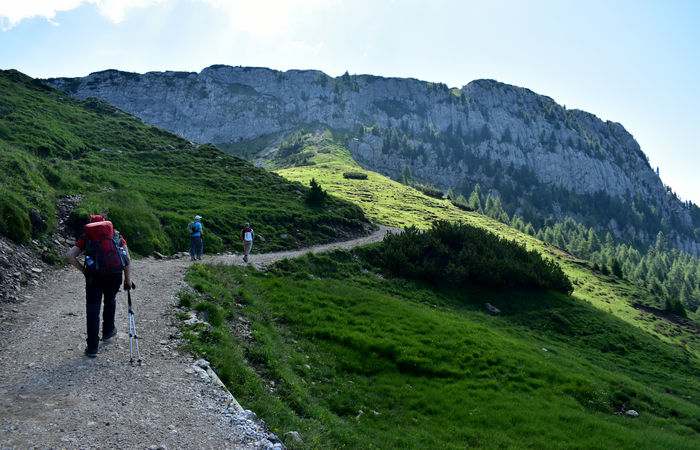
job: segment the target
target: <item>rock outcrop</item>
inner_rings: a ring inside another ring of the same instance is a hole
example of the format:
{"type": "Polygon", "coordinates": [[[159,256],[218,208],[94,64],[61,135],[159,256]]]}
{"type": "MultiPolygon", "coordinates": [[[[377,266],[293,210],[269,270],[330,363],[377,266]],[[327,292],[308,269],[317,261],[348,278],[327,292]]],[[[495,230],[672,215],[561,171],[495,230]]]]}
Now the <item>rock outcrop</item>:
{"type": "Polygon", "coordinates": [[[468,195],[477,182],[487,192],[503,197],[509,213],[526,214],[535,209],[535,216],[571,216],[600,230],[609,229],[618,235],[650,242],[662,228],[677,247],[698,255],[695,233],[700,225],[691,205],[682,203],[660,180],[634,138],[619,123],[605,122],[587,112],[566,109],[549,98],[525,89],[489,80],[475,80],[459,89],[413,79],[386,78],[366,75],[344,75],[334,79],[319,71],[292,70],[284,72],[263,68],[216,66],[195,73],[170,71],[139,74],[108,70],[80,78],[53,78],[44,82],[80,98],[98,97],[163,128],[195,141],[227,145],[261,137],[275,138],[312,125],[359,131],[348,147],[358,162],[367,168],[399,179],[407,167],[414,179],[468,195]],[[591,202],[601,198],[613,199],[632,212],[643,202],[653,213],[656,226],[642,226],[620,216],[607,223],[592,223],[586,212],[573,206],[583,199],[591,202]],[[553,193],[549,206],[537,203],[547,189],[553,193]],[[561,200],[564,194],[576,197],[572,200],[561,200]],[[519,193],[517,201],[511,191],[519,193]]]}

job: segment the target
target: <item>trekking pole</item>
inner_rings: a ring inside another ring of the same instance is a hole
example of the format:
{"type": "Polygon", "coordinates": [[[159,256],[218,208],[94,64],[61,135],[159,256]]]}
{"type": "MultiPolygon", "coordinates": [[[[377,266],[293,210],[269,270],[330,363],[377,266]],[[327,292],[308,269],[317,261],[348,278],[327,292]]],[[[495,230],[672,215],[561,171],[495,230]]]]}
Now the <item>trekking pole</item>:
{"type": "Polygon", "coordinates": [[[135,288],[133,281],[131,286],[126,288],[128,300],[129,331],[130,363],[133,364],[133,341],[135,341],[135,344],[137,356],[137,361],[140,366],[141,364],[141,359],[138,341],[138,337],[136,333],[134,315],[131,298],[130,292],[132,288],[135,288]]]}

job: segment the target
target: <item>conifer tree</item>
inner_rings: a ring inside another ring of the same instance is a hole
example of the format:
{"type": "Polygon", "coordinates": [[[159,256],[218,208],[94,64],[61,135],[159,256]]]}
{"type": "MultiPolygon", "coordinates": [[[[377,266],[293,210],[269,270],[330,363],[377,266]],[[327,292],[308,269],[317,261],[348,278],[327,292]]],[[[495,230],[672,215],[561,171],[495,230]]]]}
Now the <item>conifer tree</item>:
{"type": "Polygon", "coordinates": [[[590,251],[594,253],[600,251],[601,245],[600,241],[597,235],[593,229],[594,228],[589,228],[588,233],[588,239],[587,239],[590,247],[590,251]]]}
{"type": "Polygon", "coordinates": [[[482,206],[481,202],[480,185],[477,183],[469,198],[468,205],[469,203],[469,207],[478,212],[483,212],[482,206]]]}
{"type": "Polygon", "coordinates": [[[410,168],[406,165],[405,164],[402,170],[402,180],[401,180],[403,184],[410,185],[412,182],[412,174],[410,168]]]}
{"type": "Polygon", "coordinates": [[[611,265],[611,270],[613,274],[614,275],[618,278],[623,278],[623,274],[622,267],[618,259],[613,257],[611,265]]]}
{"type": "Polygon", "coordinates": [[[315,180],[313,177],[310,183],[310,190],[307,194],[306,199],[309,204],[315,206],[319,206],[323,204],[326,200],[327,194],[315,180]]]}
{"type": "Polygon", "coordinates": [[[535,235],[535,231],[533,226],[529,221],[526,225],[525,230],[524,230],[528,235],[533,236],[535,235]]]}

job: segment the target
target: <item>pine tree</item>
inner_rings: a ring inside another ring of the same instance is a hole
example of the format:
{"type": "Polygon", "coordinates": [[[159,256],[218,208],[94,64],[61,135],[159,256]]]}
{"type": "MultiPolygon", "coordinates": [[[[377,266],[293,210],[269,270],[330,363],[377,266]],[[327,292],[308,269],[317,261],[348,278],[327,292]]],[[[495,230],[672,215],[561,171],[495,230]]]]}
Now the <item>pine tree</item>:
{"type": "Polygon", "coordinates": [[[668,244],[665,237],[661,231],[659,231],[657,235],[657,238],[654,247],[655,251],[660,253],[668,250],[668,244]]]}
{"type": "Polygon", "coordinates": [[[480,185],[477,183],[469,198],[468,204],[471,209],[478,212],[482,213],[483,211],[481,202],[480,185]]]}
{"type": "Polygon", "coordinates": [[[601,248],[601,244],[599,239],[593,228],[589,228],[588,232],[588,236],[587,240],[589,244],[590,250],[593,253],[599,252],[601,248]]]}
{"type": "Polygon", "coordinates": [[[402,170],[402,180],[401,180],[403,184],[409,185],[413,182],[411,170],[408,166],[409,165],[404,165],[403,169],[402,170]]]}
{"type": "Polygon", "coordinates": [[[327,194],[315,180],[313,177],[310,183],[310,190],[307,194],[306,200],[310,205],[319,206],[323,204],[326,200],[327,194]]]}
{"type": "Polygon", "coordinates": [[[535,235],[535,231],[533,226],[529,221],[526,225],[525,230],[524,230],[528,235],[533,236],[535,235]]]}
{"type": "Polygon", "coordinates": [[[614,275],[618,278],[623,278],[623,274],[622,267],[618,259],[613,257],[611,265],[611,270],[613,274],[614,275]]]}

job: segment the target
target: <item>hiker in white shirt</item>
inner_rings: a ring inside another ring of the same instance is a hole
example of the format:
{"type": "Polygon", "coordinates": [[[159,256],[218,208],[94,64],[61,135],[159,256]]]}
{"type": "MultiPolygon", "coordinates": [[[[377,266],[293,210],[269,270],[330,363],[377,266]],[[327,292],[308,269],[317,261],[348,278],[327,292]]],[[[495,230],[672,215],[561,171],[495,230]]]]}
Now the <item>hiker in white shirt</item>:
{"type": "Polygon", "coordinates": [[[244,248],[244,255],[243,260],[248,263],[248,257],[252,248],[254,237],[254,232],[252,228],[250,228],[250,223],[246,223],[244,228],[241,230],[239,238],[243,242],[244,248]]]}

